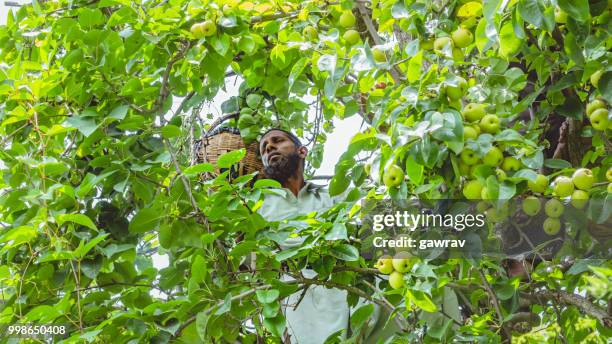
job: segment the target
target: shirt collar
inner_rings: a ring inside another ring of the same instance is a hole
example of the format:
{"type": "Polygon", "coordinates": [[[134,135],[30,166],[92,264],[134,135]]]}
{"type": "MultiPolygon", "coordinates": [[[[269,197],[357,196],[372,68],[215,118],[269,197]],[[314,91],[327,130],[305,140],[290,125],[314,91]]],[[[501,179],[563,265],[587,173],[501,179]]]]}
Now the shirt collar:
{"type": "MultiPolygon", "coordinates": [[[[308,193],[312,193],[318,198],[320,197],[319,193],[322,188],[324,188],[325,187],[321,185],[317,185],[311,182],[307,181],[305,181],[305,183],[298,193],[297,198],[303,197],[304,196],[308,193]]],[[[285,198],[294,198],[297,196],[294,196],[292,192],[287,188],[282,187],[284,188],[280,188],[285,192],[285,198]]]]}

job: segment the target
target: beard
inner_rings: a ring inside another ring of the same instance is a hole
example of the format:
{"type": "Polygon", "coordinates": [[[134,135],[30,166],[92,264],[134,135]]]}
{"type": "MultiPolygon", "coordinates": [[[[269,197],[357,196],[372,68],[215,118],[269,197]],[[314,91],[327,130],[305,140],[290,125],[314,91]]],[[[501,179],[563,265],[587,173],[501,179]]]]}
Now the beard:
{"type": "Polygon", "coordinates": [[[297,172],[300,164],[300,158],[298,152],[294,152],[286,156],[280,155],[271,162],[268,163],[268,165],[264,167],[264,171],[267,178],[276,180],[281,183],[285,182],[297,172]]]}

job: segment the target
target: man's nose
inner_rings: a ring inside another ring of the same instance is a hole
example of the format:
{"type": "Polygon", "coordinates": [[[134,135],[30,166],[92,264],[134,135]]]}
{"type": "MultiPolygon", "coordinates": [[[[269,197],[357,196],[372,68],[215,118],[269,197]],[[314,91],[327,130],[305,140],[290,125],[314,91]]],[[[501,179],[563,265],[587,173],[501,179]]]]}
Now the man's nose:
{"type": "Polygon", "coordinates": [[[276,148],[274,144],[270,143],[271,144],[266,145],[265,153],[268,154],[269,154],[275,150],[276,150],[276,148]]]}

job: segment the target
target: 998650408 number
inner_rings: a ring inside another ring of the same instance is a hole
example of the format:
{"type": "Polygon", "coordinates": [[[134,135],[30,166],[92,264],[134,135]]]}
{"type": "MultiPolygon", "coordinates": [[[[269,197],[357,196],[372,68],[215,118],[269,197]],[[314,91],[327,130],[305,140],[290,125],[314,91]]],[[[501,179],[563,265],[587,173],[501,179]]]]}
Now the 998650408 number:
{"type": "Polygon", "coordinates": [[[0,325],[0,337],[9,338],[34,338],[57,337],[66,337],[68,333],[68,326],[64,324],[46,324],[42,325],[36,324],[12,324],[8,325],[0,325]]]}

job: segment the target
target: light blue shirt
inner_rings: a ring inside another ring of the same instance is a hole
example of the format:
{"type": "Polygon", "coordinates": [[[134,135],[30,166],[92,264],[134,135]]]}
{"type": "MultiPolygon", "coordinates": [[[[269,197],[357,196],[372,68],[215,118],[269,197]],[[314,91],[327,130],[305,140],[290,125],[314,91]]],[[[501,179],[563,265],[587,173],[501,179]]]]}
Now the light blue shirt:
{"type": "MultiPolygon", "coordinates": [[[[292,344],[322,344],[329,335],[342,329],[347,330],[349,325],[349,315],[354,310],[350,309],[346,300],[347,292],[343,290],[326,288],[322,286],[310,286],[299,305],[294,308],[300,297],[300,293],[291,295],[283,301],[283,311],[287,320],[287,328],[292,344]]],[[[312,212],[320,213],[326,211],[336,203],[345,199],[349,189],[339,196],[331,197],[325,187],[306,182],[296,197],[288,188],[277,189],[278,194],[267,194],[263,204],[257,211],[268,221],[287,221],[286,225],[299,229],[307,226],[299,221],[290,221],[294,217],[306,215],[312,212]]],[[[296,232],[281,244],[281,248],[285,249],[301,245],[305,239],[296,232]]],[[[318,274],[312,269],[303,269],[302,274],[307,278],[314,278],[318,274]]],[[[280,278],[284,281],[290,281],[291,277],[285,275],[280,278]]],[[[378,316],[378,307],[374,315],[378,316]]]]}

